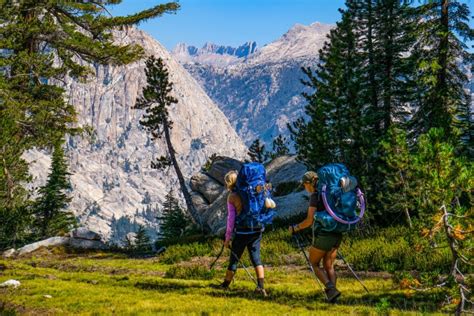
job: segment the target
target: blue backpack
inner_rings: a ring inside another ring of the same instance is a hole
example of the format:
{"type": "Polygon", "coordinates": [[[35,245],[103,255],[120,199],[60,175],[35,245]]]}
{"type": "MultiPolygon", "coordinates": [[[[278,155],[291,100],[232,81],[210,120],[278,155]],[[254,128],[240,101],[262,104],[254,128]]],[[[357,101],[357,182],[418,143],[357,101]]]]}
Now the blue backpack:
{"type": "Polygon", "coordinates": [[[365,202],[362,191],[357,186],[357,179],[351,175],[345,165],[338,163],[334,163],[323,166],[317,171],[318,177],[318,183],[317,188],[321,195],[326,212],[316,212],[314,216],[316,227],[323,231],[332,232],[346,232],[352,230],[364,215],[365,209],[365,202]],[[361,211],[358,216],[356,213],[358,202],[361,211]]]}
{"type": "Polygon", "coordinates": [[[266,183],[266,172],[264,167],[261,163],[253,162],[244,164],[243,165],[238,173],[236,187],[235,191],[239,194],[242,202],[242,209],[236,220],[236,228],[237,232],[241,228],[245,228],[251,230],[261,228],[268,224],[271,224],[274,216],[277,212],[267,209],[265,206],[265,198],[271,198],[271,191],[269,187],[266,183]]]}

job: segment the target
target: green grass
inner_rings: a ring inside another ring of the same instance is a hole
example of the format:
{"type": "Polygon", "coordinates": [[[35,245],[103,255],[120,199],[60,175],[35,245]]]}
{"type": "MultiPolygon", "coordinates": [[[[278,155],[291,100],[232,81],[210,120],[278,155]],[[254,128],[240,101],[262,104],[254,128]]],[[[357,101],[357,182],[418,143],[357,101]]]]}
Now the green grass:
{"type": "MultiPolygon", "coordinates": [[[[285,259],[280,259],[282,265],[266,268],[266,287],[270,295],[267,300],[253,296],[254,285],[240,268],[229,292],[212,289],[209,285],[219,283],[224,275],[226,257],[220,260],[215,271],[208,271],[208,267],[218,249],[218,241],[212,241],[209,245],[210,252],[203,255],[204,250],[198,246],[200,256],[178,261],[173,253],[183,252],[193,254],[184,246],[168,248],[171,253],[160,258],[140,259],[131,259],[122,254],[100,253],[72,253],[44,250],[32,257],[13,260],[0,260],[0,282],[10,279],[19,280],[22,284],[18,289],[0,289],[0,315],[28,314],[35,315],[102,315],[106,314],[133,315],[178,314],[205,315],[361,315],[401,314],[412,315],[436,311],[437,294],[416,293],[413,297],[397,287],[390,278],[381,276],[362,277],[370,291],[367,295],[360,285],[342,269],[338,267],[341,277],[338,282],[338,287],[343,294],[337,305],[325,304],[321,291],[305,267],[299,264],[301,258],[290,252],[285,259]],[[180,263],[164,263],[175,260],[180,263]]],[[[288,246],[275,244],[272,240],[283,236],[271,235],[267,241],[269,249],[272,244],[276,253],[288,246]]]]}

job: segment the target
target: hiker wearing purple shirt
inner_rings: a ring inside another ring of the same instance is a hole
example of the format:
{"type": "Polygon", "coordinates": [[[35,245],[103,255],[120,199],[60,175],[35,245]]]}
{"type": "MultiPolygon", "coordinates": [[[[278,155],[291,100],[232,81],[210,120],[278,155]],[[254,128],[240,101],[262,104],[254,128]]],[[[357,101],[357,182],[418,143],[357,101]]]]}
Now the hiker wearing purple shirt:
{"type": "Polygon", "coordinates": [[[267,297],[267,294],[264,288],[264,269],[260,257],[260,244],[264,227],[256,227],[248,228],[242,227],[236,228],[235,225],[236,218],[242,210],[242,202],[240,196],[235,190],[238,172],[234,171],[230,171],[225,176],[226,187],[229,192],[227,200],[227,210],[228,210],[226,231],[224,243],[225,247],[230,248],[231,252],[228,266],[224,280],[220,286],[223,290],[228,288],[233,278],[237,268],[238,261],[247,247],[251,260],[256,272],[258,285],[254,293],[267,297]],[[235,236],[231,244],[232,235],[235,236]]]}

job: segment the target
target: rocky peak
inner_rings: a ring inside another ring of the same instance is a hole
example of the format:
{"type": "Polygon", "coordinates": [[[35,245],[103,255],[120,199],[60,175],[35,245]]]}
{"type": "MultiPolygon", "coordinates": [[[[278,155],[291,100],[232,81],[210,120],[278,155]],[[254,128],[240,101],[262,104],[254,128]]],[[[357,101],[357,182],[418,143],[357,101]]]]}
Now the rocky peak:
{"type": "Polygon", "coordinates": [[[183,43],[178,44],[173,50],[173,54],[181,63],[196,63],[210,65],[221,66],[235,63],[252,55],[257,51],[257,44],[253,41],[249,41],[237,47],[219,45],[208,42],[201,48],[197,48],[194,46],[189,46],[183,43]]]}

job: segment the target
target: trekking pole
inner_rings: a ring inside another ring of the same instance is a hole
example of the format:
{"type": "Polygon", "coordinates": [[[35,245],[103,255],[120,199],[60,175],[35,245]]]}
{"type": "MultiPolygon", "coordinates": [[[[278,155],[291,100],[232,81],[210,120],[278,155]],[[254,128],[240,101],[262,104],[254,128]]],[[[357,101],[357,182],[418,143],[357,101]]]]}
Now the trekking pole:
{"type": "Polygon", "coordinates": [[[344,256],[338,251],[338,256],[342,259],[345,264],[349,269],[352,273],[356,279],[362,286],[369,295],[369,290],[367,288],[360,279],[350,265],[346,260],[344,256]]]}
{"type": "Polygon", "coordinates": [[[237,261],[243,268],[247,274],[250,278],[256,285],[258,288],[258,283],[248,270],[247,268],[238,257],[232,250],[230,250],[232,255],[237,259],[237,261]]]}
{"type": "Polygon", "coordinates": [[[209,270],[212,270],[214,266],[217,262],[218,260],[221,256],[223,252],[225,247],[224,248],[224,244],[223,244],[219,253],[215,259],[211,264],[209,270]]]}
{"type": "Polygon", "coordinates": [[[293,236],[296,242],[298,247],[301,251],[303,254],[310,269],[316,280],[316,281],[323,292],[326,298],[327,300],[328,298],[327,294],[325,291],[323,286],[321,282],[317,276],[313,266],[310,261],[305,251],[301,245],[299,241],[299,239],[298,234],[293,234],[293,236]]]}

